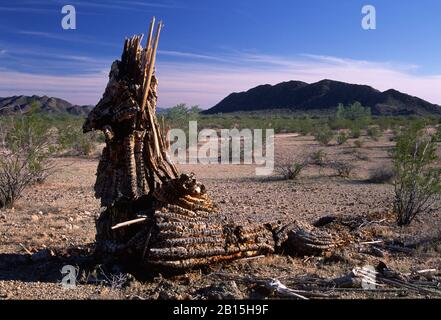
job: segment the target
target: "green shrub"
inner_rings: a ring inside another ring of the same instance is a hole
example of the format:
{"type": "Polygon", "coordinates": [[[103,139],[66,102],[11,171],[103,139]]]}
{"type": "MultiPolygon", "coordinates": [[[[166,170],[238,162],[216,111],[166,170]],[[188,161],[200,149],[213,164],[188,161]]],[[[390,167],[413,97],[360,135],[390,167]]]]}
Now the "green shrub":
{"type": "Polygon", "coordinates": [[[33,110],[29,114],[7,117],[8,129],[4,142],[3,150],[0,150],[1,154],[0,161],[0,208],[5,207],[10,208],[21,197],[24,190],[29,186],[35,183],[43,181],[52,173],[54,166],[49,158],[52,153],[54,143],[53,134],[49,126],[46,122],[40,120],[37,114],[33,110]]]}
{"type": "Polygon", "coordinates": [[[441,142],[441,126],[440,124],[437,128],[437,130],[435,134],[435,138],[436,142],[441,142]]]}
{"type": "Polygon", "coordinates": [[[376,126],[372,126],[367,129],[367,134],[372,140],[377,141],[381,135],[381,133],[378,127],[376,126]]]}
{"type": "Polygon", "coordinates": [[[337,176],[345,178],[349,178],[355,168],[356,167],[349,162],[345,161],[334,161],[329,164],[329,165],[331,168],[335,170],[337,176]]]}
{"type": "Polygon", "coordinates": [[[421,129],[421,126],[415,126],[403,132],[397,139],[396,146],[392,152],[392,156],[395,174],[394,185],[395,195],[394,210],[397,215],[397,223],[400,225],[409,225],[418,214],[429,212],[433,204],[439,199],[441,190],[441,169],[433,167],[438,158],[436,140],[435,136],[430,136],[421,129]]]}
{"type": "Polygon", "coordinates": [[[354,147],[358,148],[362,148],[364,143],[363,140],[356,140],[352,143],[354,143],[354,147]]]}
{"type": "Polygon", "coordinates": [[[72,155],[90,155],[96,148],[96,144],[97,138],[95,132],[91,132],[84,135],[81,128],[73,125],[69,125],[68,127],[60,129],[59,134],[59,142],[58,151],[68,151],[72,155]]]}
{"type": "Polygon", "coordinates": [[[284,179],[289,180],[296,180],[299,176],[302,170],[305,168],[306,164],[304,163],[289,163],[285,165],[283,165],[278,167],[277,170],[283,177],[284,179]]]}
{"type": "Polygon", "coordinates": [[[319,166],[323,166],[326,164],[327,160],[327,156],[326,152],[322,149],[320,149],[316,151],[311,153],[310,158],[310,163],[319,166]]]}
{"type": "Polygon", "coordinates": [[[347,142],[348,138],[349,138],[347,134],[344,132],[340,132],[337,136],[336,140],[338,145],[342,145],[347,142]]]}
{"type": "Polygon", "coordinates": [[[315,140],[319,142],[322,145],[329,145],[334,136],[334,132],[327,126],[324,126],[320,128],[314,133],[315,140]]]}
{"type": "Polygon", "coordinates": [[[312,132],[313,130],[313,124],[310,118],[309,117],[305,117],[305,118],[299,120],[298,127],[299,125],[299,131],[302,135],[306,135],[312,132]]]}
{"type": "Polygon", "coordinates": [[[358,139],[361,135],[361,130],[359,126],[355,125],[353,125],[350,132],[350,137],[354,139],[358,139]]]}
{"type": "Polygon", "coordinates": [[[339,104],[337,108],[336,117],[339,119],[347,119],[355,121],[355,120],[359,120],[363,121],[367,120],[371,118],[371,111],[369,107],[363,107],[360,102],[356,102],[350,105],[346,106],[342,105],[344,104],[339,104]]]}

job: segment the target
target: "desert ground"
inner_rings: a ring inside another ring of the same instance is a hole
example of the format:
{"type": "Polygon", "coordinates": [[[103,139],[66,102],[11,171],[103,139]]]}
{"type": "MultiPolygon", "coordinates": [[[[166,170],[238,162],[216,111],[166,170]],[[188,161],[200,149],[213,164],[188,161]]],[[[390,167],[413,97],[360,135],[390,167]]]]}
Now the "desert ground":
{"type": "Polygon", "coordinates": [[[345,145],[320,146],[311,136],[278,135],[275,140],[276,161],[323,149],[327,159],[341,159],[356,166],[349,178],[337,177],[332,169],[309,165],[295,181],[281,179],[276,173],[268,178],[255,176],[255,165],[179,165],[182,172],[194,172],[216,202],[225,221],[244,221],[264,223],[287,222],[296,219],[312,223],[322,216],[359,217],[376,217],[367,225],[359,227],[366,231],[365,242],[376,241],[394,243],[404,250],[390,250],[370,244],[355,243],[329,254],[310,257],[295,257],[275,255],[219,264],[175,275],[136,273],[119,264],[97,258],[93,255],[95,230],[95,221],[100,211],[100,203],[94,196],[93,188],[99,154],[91,158],[55,158],[58,170],[44,182],[29,189],[13,209],[0,211],[0,299],[170,299],[275,298],[274,294],[253,283],[252,279],[277,279],[290,288],[302,288],[306,282],[299,283],[299,279],[333,279],[349,274],[354,267],[375,266],[381,261],[389,268],[408,275],[414,275],[419,270],[436,269],[420,275],[419,284],[428,290],[424,291],[394,286],[382,286],[376,290],[331,287],[320,291],[316,298],[441,298],[439,283],[441,276],[441,209],[419,217],[408,227],[397,227],[392,213],[393,185],[386,183],[371,183],[366,181],[373,169],[390,165],[388,150],[393,144],[386,133],[378,142],[363,136],[364,145],[356,149],[351,138],[345,145]],[[61,284],[61,267],[68,264],[79,267],[78,285],[72,289],[64,289],[61,284]]]}

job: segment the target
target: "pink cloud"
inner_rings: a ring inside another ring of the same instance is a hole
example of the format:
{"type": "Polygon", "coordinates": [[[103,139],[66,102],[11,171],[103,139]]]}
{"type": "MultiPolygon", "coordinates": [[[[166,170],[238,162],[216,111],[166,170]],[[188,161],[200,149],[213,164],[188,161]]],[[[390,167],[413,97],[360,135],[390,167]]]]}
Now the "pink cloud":
{"type": "MultiPolygon", "coordinates": [[[[283,81],[298,80],[310,83],[326,78],[353,83],[370,85],[382,91],[392,88],[427,100],[433,103],[441,104],[441,75],[419,75],[414,73],[417,67],[409,65],[405,66],[332,57],[305,55],[292,58],[263,55],[237,53],[229,56],[212,57],[207,55],[189,54],[177,54],[173,50],[171,54],[177,57],[181,56],[182,60],[175,62],[161,61],[161,54],[158,58],[157,72],[159,80],[159,106],[168,107],[183,102],[192,105],[197,104],[203,107],[211,107],[231,92],[239,92],[261,84],[275,84],[283,81]]],[[[96,104],[103,92],[107,81],[108,70],[93,74],[57,76],[41,75],[9,71],[0,69],[0,96],[17,95],[21,94],[30,95],[36,94],[60,97],[77,104],[96,104]]]]}
{"type": "Polygon", "coordinates": [[[65,99],[74,104],[96,104],[103,92],[107,81],[107,72],[104,73],[69,76],[57,76],[33,74],[18,72],[0,70],[0,96],[27,95],[43,95],[52,96],[65,99]]]}

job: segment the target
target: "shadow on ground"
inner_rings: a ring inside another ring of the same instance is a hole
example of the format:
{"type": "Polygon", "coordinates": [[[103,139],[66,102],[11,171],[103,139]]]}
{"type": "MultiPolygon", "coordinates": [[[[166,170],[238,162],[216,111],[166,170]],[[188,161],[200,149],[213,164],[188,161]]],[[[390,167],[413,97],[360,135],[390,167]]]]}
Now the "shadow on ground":
{"type": "Polygon", "coordinates": [[[63,277],[61,270],[65,265],[71,265],[81,271],[88,273],[92,273],[101,263],[93,251],[93,245],[88,245],[81,248],[76,247],[59,250],[53,249],[47,249],[41,250],[32,254],[4,253],[0,254],[0,280],[13,280],[27,282],[42,282],[59,283],[63,277]]]}

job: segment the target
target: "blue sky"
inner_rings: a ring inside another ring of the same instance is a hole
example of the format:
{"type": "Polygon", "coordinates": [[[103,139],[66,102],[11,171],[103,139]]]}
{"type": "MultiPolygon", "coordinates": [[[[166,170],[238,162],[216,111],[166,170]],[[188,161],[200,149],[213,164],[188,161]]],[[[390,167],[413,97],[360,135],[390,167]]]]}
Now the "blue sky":
{"type": "Polygon", "coordinates": [[[271,1],[248,0],[224,1],[196,0],[177,1],[109,0],[0,0],[0,96],[39,94],[60,97],[79,104],[95,104],[103,93],[111,62],[120,56],[124,37],[145,32],[152,15],[164,21],[165,27],[161,35],[157,65],[159,81],[159,105],[165,108],[181,102],[208,107],[212,106],[230,92],[246,90],[256,85],[290,80],[317,81],[325,78],[370,85],[382,90],[392,88],[424,98],[441,105],[441,21],[438,17],[441,11],[441,0],[402,1],[394,0],[335,0],[277,0],[271,1]],[[361,8],[368,4],[375,5],[377,16],[377,29],[366,31],[361,28],[361,8]],[[61,7],[67,4],[75,5],[77,21],[77,30],[63,30],[61,26],[61,7]]]}

